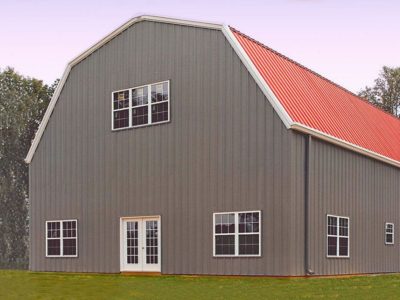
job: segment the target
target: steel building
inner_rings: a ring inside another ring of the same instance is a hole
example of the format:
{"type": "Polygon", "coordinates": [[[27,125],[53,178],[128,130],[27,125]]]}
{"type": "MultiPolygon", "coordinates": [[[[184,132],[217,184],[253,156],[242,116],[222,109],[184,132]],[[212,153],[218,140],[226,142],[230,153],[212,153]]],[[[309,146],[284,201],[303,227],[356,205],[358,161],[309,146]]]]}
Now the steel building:
{"type": "Polygon", "coordinates": [[[93,272],[159,272],[164,274],[283,275],[281,276],[400,272],[400,121],[325,78],[228,26],[142,15],[127,22],[69,63],[52,99],[26,158],[29,164],[30,232],[30,269],[36,271],[93,272]]]}

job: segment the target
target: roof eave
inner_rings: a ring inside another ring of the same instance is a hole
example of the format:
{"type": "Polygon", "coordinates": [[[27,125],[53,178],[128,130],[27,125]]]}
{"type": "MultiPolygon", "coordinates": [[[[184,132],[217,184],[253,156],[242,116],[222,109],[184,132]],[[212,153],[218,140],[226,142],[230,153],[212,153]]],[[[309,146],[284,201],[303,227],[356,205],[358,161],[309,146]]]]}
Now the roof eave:
{"type": "Polygon", "coordinates": [[[277,113],[288,130],[293,122],[291,118],[269,86],[264,79],[248,55],[234,35],[228,25],[224,25],[222,31],[225,36],[233,48],[236,53],[239,57],[262,91],[274,109],[277,113]]]}
{"type": "Polygon", "coordinates": [[[302,124],[294,122],[291,126],[291,129],[307,134],[322,140],[333,144],[352,151],[374,159],[396,167],[400,168],[400,162],[380,154],[348,142],[315,129],[302,124]]]}

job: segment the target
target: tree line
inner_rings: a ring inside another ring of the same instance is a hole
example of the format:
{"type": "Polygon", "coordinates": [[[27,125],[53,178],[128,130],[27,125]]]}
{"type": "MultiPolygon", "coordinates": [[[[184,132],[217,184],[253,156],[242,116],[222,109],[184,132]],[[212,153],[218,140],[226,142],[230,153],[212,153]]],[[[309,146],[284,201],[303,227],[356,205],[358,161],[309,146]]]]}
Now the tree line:
{"type": "MultiPolygon", "coordinates": [[[[28,268],[29,222],[28,166],[24,161],[38,127],[57,85],[59,80],[50,85],[46,85],[40,80],[21,75],[9,67],[0,71],[0,268],[28,268]]],[[[372,87],[365,87],[358,95],[387,112],[400,118],[400,68],[391,68],[385,66],[372,87]]]]}
{"type": "Polygon", "coordinates": [[[0,267],[7,268],[26,268],[28,263],[28,212],[29,206],[28,183],[28,166],[24,160],[32,140],[47,107],[56,86],[57,82],[49,86],[39,80],[20,75],[11,68],[0,70],[0,267]]]}

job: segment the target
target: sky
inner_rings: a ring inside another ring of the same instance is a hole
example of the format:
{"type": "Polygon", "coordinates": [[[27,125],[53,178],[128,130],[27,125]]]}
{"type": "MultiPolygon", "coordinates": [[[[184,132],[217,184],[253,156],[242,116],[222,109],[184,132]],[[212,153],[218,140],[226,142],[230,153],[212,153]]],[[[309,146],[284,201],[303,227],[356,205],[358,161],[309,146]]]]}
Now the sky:
{"type": "Polygon", "coordinates": [[[51,83],[61,76],[67,63],[112,31],[133,17],[145,14],[227,24],[250,36],[356,93],[367,85],[371,86],[383,66],[400,66],[400,23],[398,19],[400,12],[400,0],[227,0],[199,0],[195,1],[159,0],[115,0],[111,1],[95,0],[57,0],[0,0],[0,69],[10,66],[23,75],[41,79],[46,83],[51,83]]]}

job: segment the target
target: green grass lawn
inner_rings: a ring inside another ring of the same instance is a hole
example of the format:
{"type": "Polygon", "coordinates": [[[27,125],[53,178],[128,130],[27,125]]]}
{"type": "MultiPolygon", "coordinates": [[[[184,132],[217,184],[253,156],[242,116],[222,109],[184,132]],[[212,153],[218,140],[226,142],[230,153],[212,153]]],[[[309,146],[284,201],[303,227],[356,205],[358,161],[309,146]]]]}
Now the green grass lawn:
{"type": "Polygon", "coordinates": [[[108,275],[93,275],[50,273],[33,273],[25,271],[16,271],[0,270],[0,299],[244,299],[248,300],[259,299],[393,299],[400,299],[400,275],[363,276],[343,278],[291,278],[233,277],[218,277],[204,276],[199,277],[185,276],[156,276],[152,277],[138,276],[108,275]]]}

